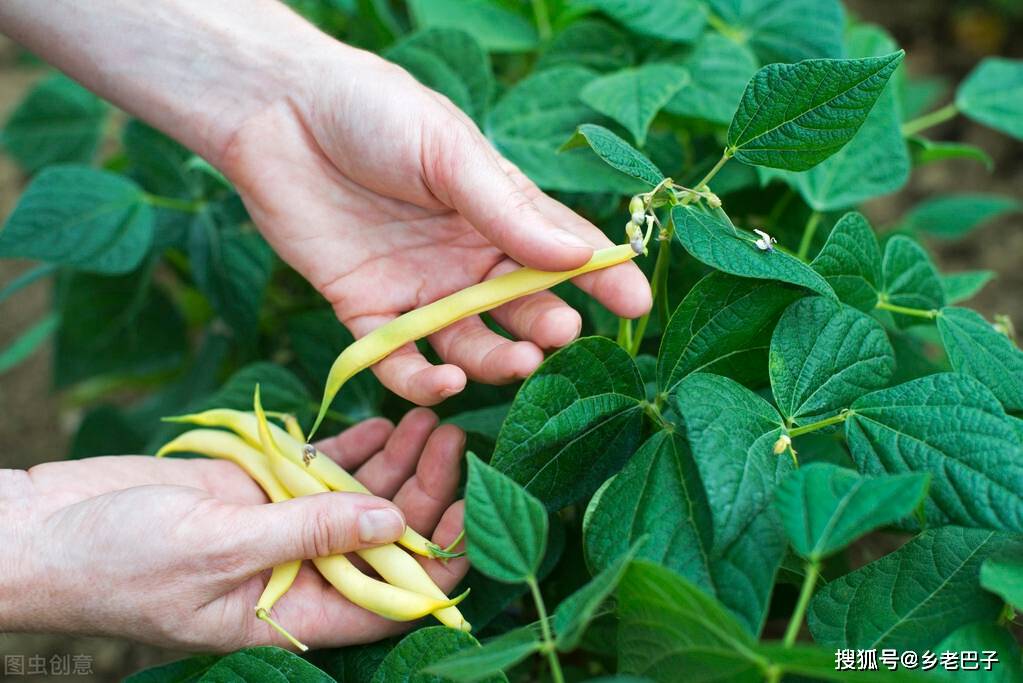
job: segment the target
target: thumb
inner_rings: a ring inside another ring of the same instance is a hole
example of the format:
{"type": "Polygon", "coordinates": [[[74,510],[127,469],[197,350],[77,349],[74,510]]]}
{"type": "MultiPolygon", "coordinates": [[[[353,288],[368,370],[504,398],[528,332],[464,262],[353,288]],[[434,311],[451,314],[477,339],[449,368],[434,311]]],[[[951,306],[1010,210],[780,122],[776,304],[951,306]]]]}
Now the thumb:
{"type": "Polygon", "coordinates": [[[366,494],[330,492],[297,498],[278,503],[243,507],[241,527],[246,531],[239,534],[237,552],[244,553],[259,566],[254,569],[264,569],[298,559],[308,559],[346,553],[366,547],[389,543],[397,540],[405,530],[405,520],[399,509],[389,501],[366,494]]]}
{"type": "Polygon", "coordinates": [[[436,151],[446,160],[439,164],[423,165],[435,169],[435,177],[427,179],[435,195],[445,200],[480,233],[514,260],[524,265],[543,270],[568,270],[582,266],[592,255],[594,248],[580,237],[551,221],[531,199],[542,192],[509,162],[503,160],[482,136],[477,133],[457,137],[457,143],[449,141],[436,151]]]}

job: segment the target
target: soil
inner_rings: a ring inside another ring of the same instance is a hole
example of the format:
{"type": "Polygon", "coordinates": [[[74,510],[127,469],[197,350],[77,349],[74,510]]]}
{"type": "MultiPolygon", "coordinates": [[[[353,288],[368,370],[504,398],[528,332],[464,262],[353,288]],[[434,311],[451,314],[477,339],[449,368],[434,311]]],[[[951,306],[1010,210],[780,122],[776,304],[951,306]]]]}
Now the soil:
{"type": "MultiPolygon", "coordinates": [[[[939,74],[955,84],[983,55],[994,54],[1020,57],[1021,43],[1011,44],[1008,37],[1021,34],[1020,20],[1010,23],[986,5],[964,2],[955,5],[927,0],[853,0],[849,5],[853,14],[881,23],[892,31],[909,55],[909,67],[914,74],[939,74]]],[[[78,414],[51,391],[50,348],[48,344],[23,364],[0,377],[0,467],[23,467],[64,456],[78,414]]],[[[895,195],[871,202],[865,210],[876,225],[892,224],[910,206],[924,198],[957,191],[984,191],[1023,197],[1023,145],[959,117],[926,133],[931,137],[972,143],[986,150],[996,162],[994,174],[971,162],[943,162],[916,171],[908,187],[895,195]]],[[[953,244],[932,243],[942,271],[989,268],[999,275],[971,304],[986,315],[1009,314],[1020,327],[1023,322],[1023,216],[1016,214],[993,222],[964,241],[953,244]]],[[[115,681],[128,673],[179,656],[172,653],[119,640],[40,635],[0,634],[0,668],[4,655],[44,656],[85,654],[92,657],[93,676],[71,676],[76,681],[115,681]]],[[[19,333],[47,312],[51,295],[49,281],[41,281],[0,304],[0,348],[5,348],[19,333]]],[[[0,120],[4,120],[28,86],[46,72],[45,67],[23,61],[11,43],[0,38],[0,120]]],[[[23,186],[24,178],[11,161],[0,155],[0,216],[6,216],[23,186]]],[[[0,288],[31,267],[32,263],[0,260],[0,288]]],[[[68,680],[69,676],[34,677],[18,676],[10,680],[68,680]]]]}

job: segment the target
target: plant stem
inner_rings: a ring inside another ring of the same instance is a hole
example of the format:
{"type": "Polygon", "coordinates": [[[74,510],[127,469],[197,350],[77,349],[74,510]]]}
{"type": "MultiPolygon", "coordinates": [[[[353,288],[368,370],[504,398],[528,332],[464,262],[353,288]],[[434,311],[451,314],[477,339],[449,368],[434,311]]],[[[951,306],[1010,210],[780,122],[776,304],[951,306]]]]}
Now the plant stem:
{"type": "Polygon", "coordinates": [[[795,428],[788,431],[789,437],[795,437],[821,429],[828,426],[844,422],[851,413],[849,410],[845,410],[837,415],[800,427],[795,428]]]}
{"type": "Polygon", "coordinates": [[[539,36],[542,42],[546,42],[551,37],[551,28],[546,0],[532,0],[532,7],[539,36]]]}
{"type": "Polygon", "coordinates": [[[901,130],[904,137],[909,137],[918,133],[926,129],[951,119],[955,117],[960,111],[954,102],[948,105],[904,123],[901,130]]]}
{"type": "MultiPolygon", "coordinates": [[[[698,190],[709,183],[723,167],[732,156],[732,153],[726,149],[722,156],[706,175],[695,185],[695,189],[698,190]]],[[[691,202],[691,199],[687,198],[683,200],[682,204],[685,205],[691,202]]]]}
{"type": "Polygon", "coordinates": [[[814,235],[822,217],[821,211],[813,211],[810,216],[805,226],[797,254],[797,257],[802,261],[806,261],[814,235]]]}
{"type": "Polygon", "coordinates": [[[819,565],[817,561],[811,560],[806,563],[806,573],[795,609],[791,617],[783,639],[783,645],[787,648],[791,647],[795,642],[801,628],[808,605],[811,598],[819,575],[819,565]]]}
{"type": "Polygon", "coordinates": [[[620,317],[617,340],[618,345],[631,354],[635,355],[632,349],[633,343],[633,339],[632,320],[620,317]]]}
{"type": "Polygon", "coordinates": [[[527,579],[536,607],[541,627],[542,635],[545,645],[544,649],[548,658],[554,683],[564,683],[564,678],[557,655],[554,639],[551,632],[546,609],[536,578],[530,575],[527,579]]]}
{"type": "Polygon", "coordinates": [[[878,309],[911,316],[929,319],[933,319],[939,316],[939,311],[932,309],[930,310],[905,307],[889,303],[880,299],[874,307],[878,309]]]}
{"type": "Polygon", "coordinates": [[[198,200],[186,200],[147,193],[143,195],[145,202],[154,207],[163,208],[190,213],[198,213],[204,208],[205,202],[198,200]]]}

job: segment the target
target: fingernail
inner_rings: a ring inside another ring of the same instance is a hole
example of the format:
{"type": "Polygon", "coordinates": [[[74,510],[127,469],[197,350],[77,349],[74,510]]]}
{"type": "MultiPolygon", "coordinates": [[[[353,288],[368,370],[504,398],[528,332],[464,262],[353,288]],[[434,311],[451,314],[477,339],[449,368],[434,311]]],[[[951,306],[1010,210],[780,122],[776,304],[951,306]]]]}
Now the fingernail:
{"type": "Polygon", "coordinates": [[[570,232],[559,229],[553,233],[553,237],[558,243],[568,247],[577,248],[584,248],[589,249],[593,248],[579,237],[570,232]]]}
{"type": "Polygon", "coordinates": [[[399,513],[392,509],[377,509],[363,512],[359,517],[358,526],[360,541],[364,543],[385,543],[393,541],[400,537],[404,529],[404,521],[399,513]]]}

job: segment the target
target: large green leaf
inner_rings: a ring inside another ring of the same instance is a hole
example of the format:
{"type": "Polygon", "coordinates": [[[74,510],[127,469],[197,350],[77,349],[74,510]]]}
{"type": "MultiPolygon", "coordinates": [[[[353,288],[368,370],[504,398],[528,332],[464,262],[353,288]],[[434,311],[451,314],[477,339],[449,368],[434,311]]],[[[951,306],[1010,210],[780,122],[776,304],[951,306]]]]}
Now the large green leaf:
{"type": "Polygon", "coordinates": [[[802,556],[816,562],[842,549],[857,538],[872,530],[900,520],[912,513],[925,494],[929,477],[921,474],[890,475],[878,477],[864,477],[851,470],[827,463],[811,463],[790,474],[778,487],[775,503],[794,550],[802,556]]]}
{"type": "Polygon", "coordinates": [[[929,472],[932,477],[926,509],[928,519],[935,524],[950,523],[986,529],[1023,530],[1023,445],[996,398],[978,381],[962,374],[938,373],[869,394],[856,401],[845,424],[847,441],[861,472],[873,475],[886,473],[929,472]]]}
{"type": "MultiPolygon", "coordinates": [[[[167,136],[137,119],[132,119],[125,126],[122,132],[122,140],[125,155],[129,163],[129,174],[147,191],[158,195],[186,199],[195,197],[199,186],[196,175],[189,171],[187,163],[193,156],[192,152],[167,136]]],[[[175,212],[178,218],[188,220],[189,216],[180,212],[175,212]]]]}
{"type": "Polygon", "coordinates": [[[483,680],[494,676],[503,676],[502,672],[510,668],[527,657],[539,651],[542,646],[536,626],[532,625],[513,630],[486,642],[480,648],[466,648],[429,665],[423,672],[440,677],[443,681],[452,680],[461,683],[470,683],[483,680]]]}
{"type": "MultiPolygon", "coordinates": [[[[919,243],[904,235],[894,235],[886,244],[883,260],[883,289],[881,293],[881,299],[895,305],[924,310],[939,310],[945,303],[945,292],[937,270],[926,251],[919,243]]],[[[896,322],[903,326],[920,323],[921,319],[899,314],[895,316],[896,322]]]]}
{"type": "Polygon", "coordinates": [[[706,21],[706,8],[696,0],[573,0],[573,4],[589,7],[599,10],[636,33],[658,39],[676,42],[691,42],[701,34],[706,21]]]}
{"type": "Polygon", "coordinates": [[[575,65],[603,72],[616,70],[631,65],[635,59],[635,52],[632,42],[632,37],[620,29],[601,20],[588,18],[571,23],[555,36],[540,56],[534,70],[540,70],[558,66],[575,65]]]}
{"type": "Polygon", "coordinates": [[[531,50],[537,45],[538,37],[533,25],[522,16],[503,7],[501,3],[490,0],[410,0],[408,4],[411,15],[418,28],[440,28],[461,30],[471,35],[486,50],[496,52],[519,52],[531,50]]]}
{"type": "Polygon", "coordinates": [[[218,661],[198,679],[200,683],[219,683],[223,681],[274,681],[282,683],[333,683],[333,679],[324,672],[294,653],[275,647],[252,647],[231,653],[218,661]]]}
{"type": "Polygon", "coordinates": [[[791,62],[812,58],[834,58],[843,56],[843,34],[845,19],[841,3],[837,0],[786,0],[782,2],[775,0],[706,0],[712,11],[731,26],[755,51],[762,63],[791,62]],[[806,30],[811,24],[814,30],[806,30]]]}
{"type": "Polygon", "coordinates": [[[864,122],[904,54],[901,50],[882,57],[845,60],[808,60],[794,64],[772,64],[760,69],[748,85],[728,131],[728,151],[745,163],[795,171],[807,170],[835,153],[851,140],[864,122]]]}
{"type": "Polygon", "coordinates": [[[1008,338],[999,332],[979,314],[968,308],[942,308],[937,324],[945,349],[952,366],[956,371],[973,377],[985,384],[1009,411],[1023,411],[1023,352],[1008,338]]]}
{"type": "MultiPolygon", "coordinates": [[[[881,94],[863,124],[848,143],[825,160],[803,173],[777,172],[781,177],[798,190],[809,206],[818,211],[832,211],[854,206],[868,199],[896,191],[908,181],[910,166],[909,153],[902,134],[894,83],[890,83],[881,94]]],[[[847,50],[850,57],[879,57],[895,50],[895,42],[879,28],[869,25],[858,25],[850,30],[847,37],[847,50]]]]}
{"type": "Polygon", "coordinates": [[[957,91],[955,101],[958,108],[969,117],[1019,139],[1023,139],[1023,73],[1023,61],[1006,59],[999,57],[988,57],[981,62],[960,85],[957,91]]]}
{"type": "Polygon", "coordinates": [[[194,683],[220,659],[220,655],[200,655],[149,668],[135,673],[123,679],[123,683],[194,683]]]}
{"type": "Polygon", "coordinates": [[[495,85],[488,56],[472,35],[460,30],[434,28],[412,34],[387,50],[384,54],[388,59],[402,65],[423,84],[445,95],[457,106],[477,122],[482,121],[495,85]]]}
{"type": "Polygon", "coordinates": [[[556,510],[591,493],[626,461],[639,443],[642,426],[645,390],[636,365],[625,351],[608,338],[592,337],[580,339],[549,357],[520,388],[499,435],[492,462],[496,469],[507,474],[544,502],[548,509],[556,510]]]}
{"type": "Polygon", "coordinates": [[[562,144],[571,137],[579,126],[585,123],[603,123],[605,119],[579,99],[579,91],[597,76],[596,72],[573,66],[564,66],[541,71],[526,78],[508,90],[487,116],[485,129],[488,136],[502,154],[508,158],[543,189],[576,192],[611,192],[634,193],[646,189],[644,185],[611,168],[589,151],[580,149],[559,153],[562,144]]]}
{"type": "Polygon", "coordinates": [[[864,394],[887,385],[895,370],[895,355],[884,329],[875,319],[847,305],[822,297],[809,297],[793,303],[781,317],[771,339],[769,366],[773,394],[779,410],[789,423],[804,424],[833,416],[864,394]]]}
{"type": "Polygon", "coordinates": [[[548,532],[548,518],[542,504],[515,482],[469,453],[469,473],[465,496],[466,500],[465,523],[469,559],[474,567],[491,578],[510,583],[520,583],[535,577],[545,550],[548,532]]]}
{"type": "Polygon", "coordinates": [[[36,259],[98,273],[125,273],[137,267],[147,253],[153,240],[153,214],[141,189],[133,182],[121,176],[87,167],[70,165],[49,167],[35,177],[23,194],[0,234],[0,257],[36,259]]]}
{"type": "Polygon", "coordinates": [[[985,560],[981,567],[980,574],[981,585],[987,590],[998,595],[1015,608],[1023,607],[1023,552],[992,557],[985,560]]]}
{"type": "Polygon", "coordinates": [[[685,68],[690,74],[690,83],[674,95],[665,107],[665,111],[682,117],[700,119],[721,125],[729,124],[741,98],[746,85],[757,69],[756,59],[744,45],[738,44],[714,32],[706,32],[693,47],[684,53],[671,56],[670,60],[685,68]]]}
{"type": "Polygon", "coordinates": [[[942,639],[964,623],[996,619],[1001,609],[1001,601],[981,589],[979,583],[980,565],[986,558],[1011,547],[1020,547],[1021,541],[997,532],[956,527],[944,527],[925,531],[893,553],[829,583],[818,591],[810,606],[807,619],[814,639],[823,646],[864,649],[883,648],[921,651],[934,648],[942,639]]]}
{"type": "Polygon", "coordinates": [[[866,219],[859,213],[851,212],[844,215],[835,225],[824,246],[810,265],[825,278],[842,302],[864,311],[874,310],[883,281],[881,252],[874,232],[866,219]]]}
{"type": "Polygon", "coordinates": [[[668,569],[643,560],[635,560],[629,566],[618,588],[619,627],[618,640],[619,671],[647,676],[658,682],[671,683],[678,681],[681,672],[692,679],[704,682],[741,683],[763,680],[762,666],[766,663],[755,651],[756,641],[716,601],[685,579],[668,569]]]}
{"type": "Polygon", "coordinates": [[[805,287],[825,296],[834,297],[835,293],[825,279],[807,265],[788,253],[775,249],[765,251],[757,248],[755,236],[734,227],[723,212],[712,213],[692,206],[677,206],[672,209],[672,216],[675,226],[675,235],[688,252],[696,259],[716,269],[742,277],[785,282],[805,287]]]}
{"type": "MultiPolygon", "coordinates": [[[[404,638],[389,652],[373,676],[372,683],[444,683],[446,679],[422,671],[430,665],[455,653],[468,650],[478,650],[479,644],[473,636],[465,632],[441,626],[434,626],[416,630],[404,638]]],[[[508,681],[502,673],[482,679],[491,683],[499,683],[508,681]]]]}
{"type": "Polygon", "coordinates": [[[966,193],[945,195],[933,198],[916,205],[902,220],[902,227],[945,238],[958,239],[987,222],[1005,214],[1023,210],[1023,201],[1010,197],[987,194],[966,193]]]}
{"type": "Polygon", "coordinates": [[[981,163],[989,171],[994,169],[994,161],[986,151],[973,145],[954,142],[935,141],[919,136],[912,136],[907,139],[912,160],[914,166],[922,166],[928,164],[951,159],[969,159],[981,163]]]}
{"type": "Polygon", "coordinates": [[[740,618],[751,633],[758,633],[765,617],[775,574],[786,549],[785,533],[772,503],[775,486],[792,468],[791,458],[774,454],[773,446],[783,432],[782,418],[769,403],[730,379],[698,372],[679,383],[675,392],[677,412],[681,415],[707,498],[713,522],[712,572],[719,599],[740,618]]]}
{"type": "Polygon", "coordinates": [[[964,679],[982,680],[986,683],[1018,683],[1023,677],[1023,655],[1015,638],[1006,628],[990,623],[978,622],[961,626],[947,636],[934,648],[937,653],[951,652],[957,655],[964,652],[977,653],[976,659],[968,664],[964,657],[960,670],[964,673],[958,674],[964,679]],[[995,661],[988,665],[984,664],[991,652],[995,654],[995,661]]]}
{"type": "Polygon", "coordinates": [[[805,293],[800,289],[768,281],[741,278],[715,271],[699,281],[688,293],[673,314],[662,337],[657,366],[658,385],[663,392],[671,392],[678,383],[691,373],[704,371],[726,376],[741,382],[755,381],[764,378],[771,331],[784,309],[805,293]]]}
{"type": "Polygon", "coordinates": [[[563,152],[586,144],[606,163],[617,170],[645,183],[651,187],[655,187],[663,180],[664,176],[654,163],[624,140],[613,132],[601,126],[593,124],[585,124],[580,126],[575,134],[559,149],[563,152]]]}
{"type": "Polygon", "coordinates": [[[27,171],[34,172],[50,164],[65,163],[89,163],[95,155],[107,109],[103,102],[89,91],[63,75],[56,75],[35,85],[13,112],[0,133],[0,141],[12,157],[27,171]]]}
{"type": "Polygon", "coordinates": [[[657,114],[679,90],[686,86],[689,81],[689,72],[682,67],[665,63],[648,63],[638,67],[628,67],[591,81],[580,91],[580,99],[594,109],[606,115],[626,128],[639,146],[645,146],[647,131],[657,114]]]}
{"type": "Polygon", "coordinates": [[[940,276],[947,300],[949,304],[961,303],[970,299],[980,292],[986,284],[996,277],[996,272],[989,270],[976,270],[944,274],[940,276]]]}

